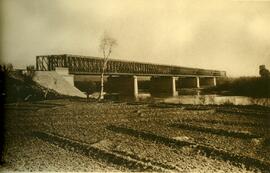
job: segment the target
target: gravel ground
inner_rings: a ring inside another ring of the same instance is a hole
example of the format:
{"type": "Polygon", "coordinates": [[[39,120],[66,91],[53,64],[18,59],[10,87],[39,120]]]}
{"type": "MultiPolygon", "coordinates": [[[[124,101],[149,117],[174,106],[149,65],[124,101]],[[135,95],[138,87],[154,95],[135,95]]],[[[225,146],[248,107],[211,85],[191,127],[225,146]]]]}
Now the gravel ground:
{"type": "MultiPolygon", "coordinates": [[[[4,157],[5,164],[1,166],[1,171],[166,171],[199,172],[267,172],[270,167],[270,149],[269,116],[245,115],[245,113],[232,113],[216,111],[216,107],[200,110],[185,109],[185,105],[174,107],[166,106],[159,107],[146,104],[136,104],[107,102],[101,103],[62,99],[32,103],[11,104],[7,105],[5,128],[6,134],[4,157]],[[244,161],[251,158],[257,163],[252,165],[244,161]],[[38,136],[34,132],[41,132],[47,139],[38,136]],[[182,125],[179,127],[171,126],[174,124],[182,125]],[[265,164],[266,168],[256,162],[265,164]],[[240,132],[240,136],[233,135],[240,132]],[[227,159],[228,155],[234,157],[227,159]],[[117,158],[117,162],[111,161],[117,158]],[[183,129],[184,125],[189,127],[183,129]],[[221,154],[216,154],[222,150],[221,154]],[[236,158],[241,155],[241,159],[236,158]]],[[[252,108],[258,112],[269,113],[269,109],[263,110],[252,108]]],[[[237,108],[233,109],[245,110],[246,108],[237,108]]]]}

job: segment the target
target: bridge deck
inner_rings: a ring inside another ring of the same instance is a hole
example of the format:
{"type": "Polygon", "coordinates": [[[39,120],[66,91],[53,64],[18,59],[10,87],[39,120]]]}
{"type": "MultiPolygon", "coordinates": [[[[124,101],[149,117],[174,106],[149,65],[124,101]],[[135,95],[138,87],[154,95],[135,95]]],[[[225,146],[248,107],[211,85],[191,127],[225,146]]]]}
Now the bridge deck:
{"type": "MultiPolygon", "coordinates": [[[[184,67],[176,66],[172,66],[156,64],[146,63],[127,61],[120,60],[110,59],[107,64],[107,68],[105,73],[111,75],[140,75],[145,76],[143,75],[154,76],[212,76],[223,77],[227,75],[225,71],[212,70],[193,68],[184,67]]],[[[48,71],[55,70],[55,67],[64,67],[69,68],[69,72],[72,74],[100,74],[103,63],[103,59],[95,57],[85,56],[69,55],[66,54],[62,55],[52,55],[36,56],[36,69],[40,71],[48,71]]]]}

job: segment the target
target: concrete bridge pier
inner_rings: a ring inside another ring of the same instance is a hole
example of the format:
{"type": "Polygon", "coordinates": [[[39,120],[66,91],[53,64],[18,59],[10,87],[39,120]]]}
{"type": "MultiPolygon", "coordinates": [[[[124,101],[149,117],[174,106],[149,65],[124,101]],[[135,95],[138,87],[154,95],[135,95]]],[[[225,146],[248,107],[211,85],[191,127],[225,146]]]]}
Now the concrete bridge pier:
{"type": "Polygon", "coordinates": [[[216,86],[216,77],[201,77],[200,79],[200,83],[202,87],[207,87],[216,86]]]}
{"type": "Polygon", "coordinates": [[[160,77],[151,77],[150,84],[150,92],[152,96],[177,96],[178,94],[176,90],[176,77],[166,76],[167,77],[164,76],[160,77]]]}
{"type": "Polygon", "coordinates": [[[181,88],[200,88],[200,78],[198,77],[193,76],[195,77],[179,77],[178,82],[178,86],[181,88]]]}
{"type": "Polygon", "coordinates": [[[110,76],[107,78],[106,91],[109,93],[118,93],[122,96],[129,97],[137,98],[138,96],[138,85],[137,76],[110,76]]]}

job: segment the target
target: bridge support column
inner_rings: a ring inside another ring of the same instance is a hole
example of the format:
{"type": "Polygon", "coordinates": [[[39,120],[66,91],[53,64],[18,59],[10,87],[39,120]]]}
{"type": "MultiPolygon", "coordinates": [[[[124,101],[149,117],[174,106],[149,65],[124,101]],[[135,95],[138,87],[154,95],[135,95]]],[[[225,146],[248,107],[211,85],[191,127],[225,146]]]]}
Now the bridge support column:
{"type": "Polygon", "coordinates": [[[150,92],[152,96],[177,96],[178,94],[176,90],[176,78],[174,77],[151,77],[150,86],[150,92]]]}
{"type": "Polygon", "coordinates": [[[106,88],[107,92],[112,93],[118,93],[122,96],[132,97],[137,98],[138,96],[138,85],[137,76],[123,76],[111,77],[111,76],[107,78],[106,88]]]}
{"type": "Polygon", "coordinates": [[[200,88],[200,78],[198,77],[179,77],[178,82],[179,87],[182,88],[200,88]]]}
{"type": "Polygon", "coordinates": [[[200,78],[198,77],[196,77],[196,88],[200,88],[200,78]]]}
{"type": "Polygon", "coordinates": [[[216,77],[201,77],[201,86],[206,87],[216,86],[216,77]]]}

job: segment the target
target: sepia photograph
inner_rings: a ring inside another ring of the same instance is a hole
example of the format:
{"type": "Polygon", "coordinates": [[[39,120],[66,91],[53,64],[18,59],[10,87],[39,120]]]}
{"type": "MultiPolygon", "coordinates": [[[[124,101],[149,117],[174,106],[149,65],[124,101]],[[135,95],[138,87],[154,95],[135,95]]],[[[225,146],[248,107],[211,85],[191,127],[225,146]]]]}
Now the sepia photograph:
{"type": "Polygon", "coordinates": [[[0,0],[0,118],[0,172],[173,172],[196,173],[270,173],[270,0],[0,0]]]}

